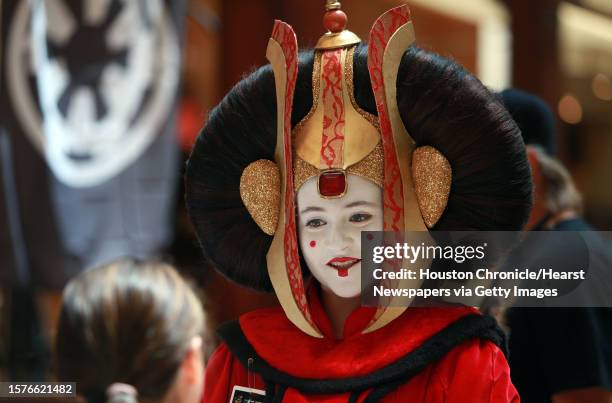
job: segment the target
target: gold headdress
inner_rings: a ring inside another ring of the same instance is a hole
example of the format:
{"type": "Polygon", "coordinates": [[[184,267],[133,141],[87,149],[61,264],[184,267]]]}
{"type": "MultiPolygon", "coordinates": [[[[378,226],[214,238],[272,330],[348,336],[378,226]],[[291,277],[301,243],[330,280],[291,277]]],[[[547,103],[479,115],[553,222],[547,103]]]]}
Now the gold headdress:
{"type": "MultiPolygon", "coordinates": [[[[401,121],[396,100],[396,81],[402,54],[415,39],[407,5],[394,8],[377,19],[370,33],[368,55],[368,67],[377,107],[378,117],[359,108],[353,95],[353,54],[360,38],[345,29],[347,19],[338,1],[327,1],[324,24],[329,31],[317,42],[312,80],[313,90],[313,105],[306,117],[292,129],[291,115],[298,65],[296,36],[291,26],[276,20],[267,51],[267,57],[274,71],[277,103],[277,139],[274,162],[262,160],[250,164],[242,174],[240,188],[242,200],[253,218],[263,231],[274,237],[267,255],[268,272],[278,298],[290,320],[308,335],[321,336],[311,317],[305,295],[298,251],[295,210],[295,193],[307,179],[317,176],[319,195],[325,198],[342,197],[347,190],[346,174],[359,175],[379,185],[383,190],[384,214],[384,230],[400,233],[407,231],[425,231],[436,223],[445,209],[450,190],[451,168],[446,158],[433,147],[417,147],[401,121]]],[[[380,328],[400,314],[405,308],[380,308],[366,332],[380,328]]]]}

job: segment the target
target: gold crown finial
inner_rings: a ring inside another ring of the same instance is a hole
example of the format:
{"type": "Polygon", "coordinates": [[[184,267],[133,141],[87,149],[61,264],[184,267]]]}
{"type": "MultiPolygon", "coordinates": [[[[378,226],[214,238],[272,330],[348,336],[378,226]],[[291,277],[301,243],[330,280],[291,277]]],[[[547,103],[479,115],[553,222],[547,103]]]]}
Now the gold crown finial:
{"type": "Polygon", "coordinates": [[[340,9],[341,8],[341,4],[339,1],[333,0],[327,0],[326,3],[326,9],[327,11],[340,9]]]}

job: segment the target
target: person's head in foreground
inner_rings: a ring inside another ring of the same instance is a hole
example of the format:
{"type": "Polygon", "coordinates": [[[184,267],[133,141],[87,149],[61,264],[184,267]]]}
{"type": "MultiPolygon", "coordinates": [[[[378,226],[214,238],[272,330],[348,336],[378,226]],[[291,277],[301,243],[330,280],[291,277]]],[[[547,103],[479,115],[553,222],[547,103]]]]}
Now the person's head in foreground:
{"type": "Polygon", "coordinates": [[[203,385],[203,359],[201,348],[204,323],[200,301],[185,280],[170,266],[160,263],[142,263],[131,260],[123,260],[85,272],[72,280],[65,288],[55,347],[55,368],[57,377],[63,381],[76,382],[77,392],[90,403],[166,402],[193,403],[200,401],[203,385]]]}

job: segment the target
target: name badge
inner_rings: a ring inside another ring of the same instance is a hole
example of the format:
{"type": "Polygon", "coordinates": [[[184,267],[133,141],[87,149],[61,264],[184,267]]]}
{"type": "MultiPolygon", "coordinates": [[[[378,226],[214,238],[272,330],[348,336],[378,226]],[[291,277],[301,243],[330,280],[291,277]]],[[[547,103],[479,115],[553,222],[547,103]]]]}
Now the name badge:
{"type": "Polygon", "coordinates": [[[251,388],[239,386],[235,385],[233,389],[229,402],[230,403],[263,403],[266,394],[264,390],[262,390],[251,388]]]}

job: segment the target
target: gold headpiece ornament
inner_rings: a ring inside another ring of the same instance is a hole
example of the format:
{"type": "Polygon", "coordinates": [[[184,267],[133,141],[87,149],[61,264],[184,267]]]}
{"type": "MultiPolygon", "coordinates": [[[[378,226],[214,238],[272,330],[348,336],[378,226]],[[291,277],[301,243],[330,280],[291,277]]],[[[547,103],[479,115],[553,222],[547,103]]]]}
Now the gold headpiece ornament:
{"type": "Polygon", "coordinates": [[[346,14],[340,8],[340,2],[328,0],[323,23],[329,31],[317,42],[312,76],[313,104],[309,112],[293,131],[296,159],[294,167],[295,177],[294,185],[296,192],[302,184],[311,177],[318,176],[318,188],[320,196],[326,198],[335,198],[344,196],[347,187],[346,174],[350,173],[362,176],[383,188],[383,155],[377,117],[361,110],[355,101],[353,93],[353,56],[356,45],[361,41],[355,34],[345,29],[347,20],[346,14]]]}
{"type": "MultiPolygon", "coordinates": [[[[295,33],[289,25],[276,20],[266,55],[274,71],[277,107],[277,139],[274,162],[262,160],[251,163],[242,174],[240,188],[242,200],[253,218],[263,231],[274,237],[267,255],[268,272],[278,298],[289,319],[304,332],[315,337],[322,337],[312,319],[306,299],[298,250],[295,210],[295,193],[308,178],[317,177],[319,194],[324,198],[342,197],[347,189],[346,174],[359,175],[379,185],[383,189],[384,215],[384,229],[403,235],[404,231],[425,231],[434,226],[446,207],[451,183],[451,167],[445,157],[433,147],[417,147],[402,123],[396,100],[396,82],[401,56],[415,39],[408,7],[403,5],[390,10],[377,19],[370,33],[368,53],[368,68],[377,107],[378,117],[360,109],[354,98],[353,83],[353,54],[360,39],[346,28],[347,18],[338,1],[328,1],[323,21],[328,32],[321,37],[316,45],[312,80],[313,104],[308,114],[292,130],[291,113],[298,66],[297,43],[295,33]],[[274,196],[261,195],[268,192],[274,196]]],[[[397,317],[405,308],[382,307],[364,332],[376,330],[397,317]]]]}

